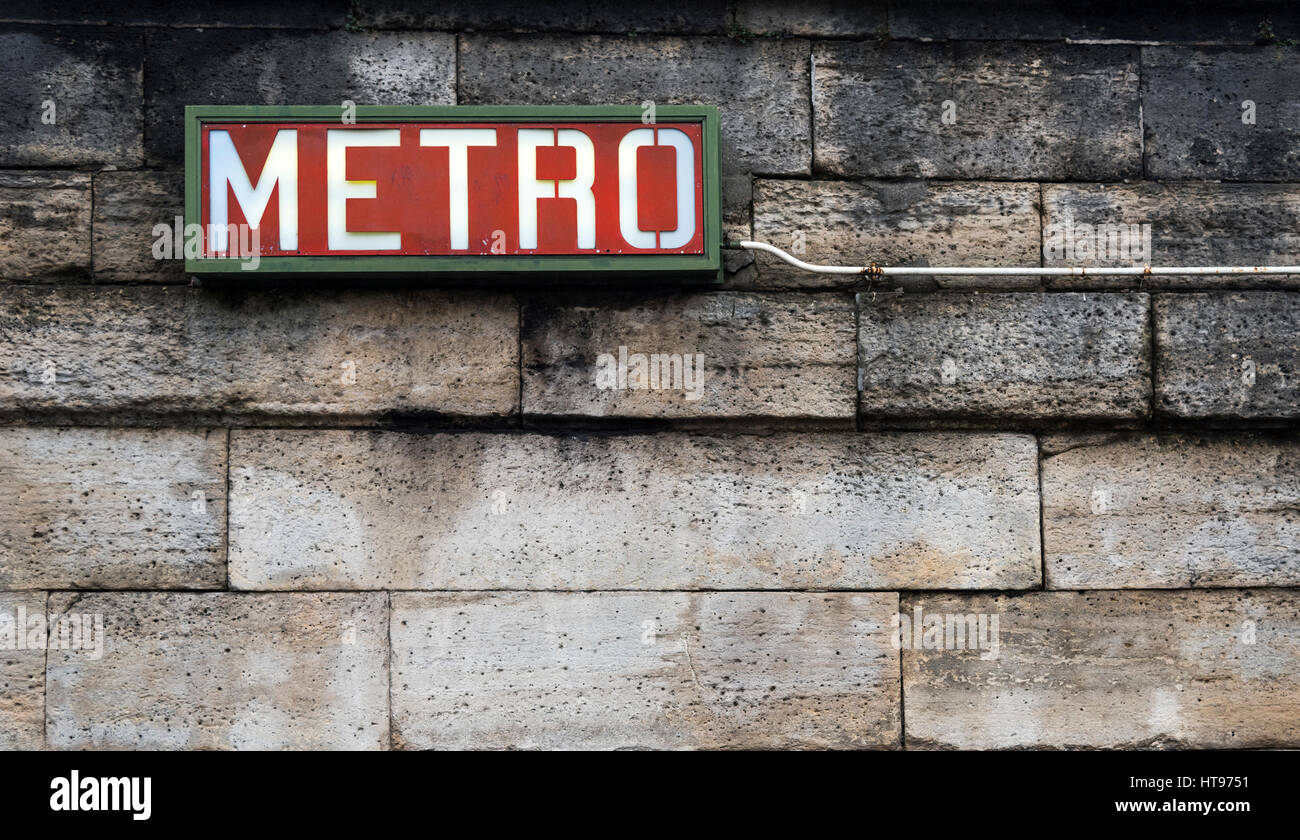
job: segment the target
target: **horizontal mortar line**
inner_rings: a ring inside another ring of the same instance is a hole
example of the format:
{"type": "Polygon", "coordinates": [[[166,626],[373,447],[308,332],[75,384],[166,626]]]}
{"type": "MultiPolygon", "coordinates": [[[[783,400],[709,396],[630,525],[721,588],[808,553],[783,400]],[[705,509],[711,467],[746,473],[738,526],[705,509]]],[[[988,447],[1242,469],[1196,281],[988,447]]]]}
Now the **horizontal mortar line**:
{"type": "MultiPolygon", "coordinates": [[[[70,277],[65,281],[52,274],[49,280],[37,281],[27,278],[8,280],[0,277],[0,289],[57,290],[192,288],[202,291],[240,292],[250,296],[270,292],[334,293],[461,292],[499,297],[516,297],[520,306],[562,309],[608,302],[607,309],[619,309],[627,301],[642,302],[642,298],[652,292],[666,292],[678,295],[727,294],[759,295],[778,292],[816,297],[844,295],[847,290],[833,287],[737,288],[662,282],[628,286],[617,289],[583,284],[542,286],[543,280],[519,281],[506,270],[481,278],[493,281],[493,285],[473,285],[463,277],[445,276],[431,283],[429,279],[378,282],[371,278],[362,286],[351,282],[332,285],[305,285],[300,281],[250,276],[233,282],[207,277],[201,285],[192,285],[187,277],[160,281],[107,280],[92,282],[81,276],[70,277]],[[569,296],[572,300],[554,299],[559,296],[569,296]]],[[[743,249],[729,249],[740,253],[743,249]]]]}
{"type": "Polygon", "coordinates": [[[1189,177],[1165,179],[1142,178],[1128,179],[1075,180],[1048,178],[1018,179],[990,177],[983,178],[956,176],[853,176],[811,177],[803,175],[755,175],[756,180],[800,183],[816,181],[822,183],[861,185],[868,183],[908,184],[923,183],[958,184],[1038,184],[1045,187],[1058,186],[1102,186],[1122,188],[1149,186],[1206,186],[1219,185],[1300,187],[1300,179],[1293,181],[1277,179],[1269,180],[1238,180],[1223,178],[1195,178],[1189,177]]]}
{"type": "MultiPolygon", "coordinates": [[[[322,594],[351,595],[382,594],[507,594],[511,593],[530,594],[544,593],[567,594],[593,594],[606,593],[639,594],[745,593],[764,594],[796,593],[803,594],[886,594],[912,590],[884,589],[737,589],[733,588],[669,589],[528,589],[524,588],[500,589],[407,589],[399,588],[377,589],[108,589],[46,589],[0,590],[0,595],[14,593],[42,593],[72,595],[155,594],[224,594],[247,595],[284,594],[315,595],[322,594]]],[[[996,590],[1010,593],[1018,591],[1031,592],[1042,590],[996,590]]],[[[977,590],[981,592],[991,592],[995,590],[977,590]]]]}
{"type": "Polygon", "coordinates": [[[1293,432],[1300,423],[1298,418],[1244,425],[1250,418],[1218,417],[1213,424],[1195,419],[1162,418],[1157,424],[1104,425],[1075,422],[1053,424],[1012,426],[1000,425],[891,425],[875,424],[859,430],[850,426],[827,428],[764,426],[745,427],[731,426],[641,427],[621,428],[612,423],[601,426],[562,426],[550,424],[524,428],[505,424],[440,426],[417,425],[408,426],[274,425],[233,425],[218,423],[175,424],[119,423],[90,424],[85,422],[63,423],[0,423],[0,430],[112,429],[149,432],[221,430],[226,429],[243,433],[305,433],[356,432],[418,436],[488,434],[507,436],[511,435],[616,437],[644,437],[662,434],[762,437],[782,435],[822,435],[863,436],[883,434],[935,434],[976,436],[1037,434],[1059,436],[1096,433],[1125,435],[1196,434],[1227,438],[1250,435],[1277,436],[1293,432]]]}
{"type": "MultiPolygon", "coordinates": [[[[80,28],[88,30],[121,29],[166,32],[181,30],[211,30],[276,33],[313,34],[340,33],[356,36],[374,34],[487,36],[512,39],[545,36],[605,37],[633,41],[640,38],[667,37],[690,39],[724,39],[744,43],[749,37],[769,37],[769,33],[747,33],[737,36],[729,35],[721,24],[717,30],[609,29],[534,29],[502,27],[446,28],[375,26],[364,25],[357,31],[347,29],[346,24],[317,27],[286,25],[211,23],[170,23],[149,21],[43,20],[0,18],[0,25],[6,26],[80,28]]],[[[812,41],[817,39],[804,36],[789,36],[770,32],[770,37],[778,37],[787,41],[812,41]]],[[[877,40],[864,34],[857,39],[877,40]]],[[[846,36],[843,40],[854,40],[854,36],[846,36]]],[[[842,40],[829,37],[824,40],[842,40]]]]}
{"type": "Polygon", "coordinates": [[[235,24],[222,22],[200,23],[168,23],[160,21],[143,21],[92,19],[41,19],[0,17],[0,24],[40,27],[82,27],[90,29],[113,28],[148,29],[169,30],[173,29],[222,30],[261,30],[270,33],[312,33],[346,31],[343,26],[302,26],[290,24],[279,25],[262,23],[258,24],[235,24]]]}
{"type": "MultiPolygon", "coordinates": [[[[871,175],[815,174],[809,175],[798,174],[780,175],[752,175],[756,181],[814,182],[851,184],[867,182],[893,184],[935,183],[944,184],[1022,184],[1027,186],[1041,184],[1089,184],[1108,185],[1125,183],[1122,178],[1084,181],[1070,181],[1039,177],[1014,178],[1000,177],[953,176],[927,176],[871,175]]],[[[1127,183],[1137,183],[1135,179],[1127,183]]]]}
{"type": "Polygon", "coordinates": [[[156,170],[141,168],[115,168],[109,169],[104,167],[117,165],[106,162],[92,162],[88,163],[64,164],[52,163],[8,164],[0,167],[0,174],[15,174],[34,171],[45,174],[58,173],[93,175],[115,172],[151,172],[156,170]]]}
{"type": "MultiPolygon", "coordinates": [[[[1300,280],[1290,285],[1206,286],[1180,286],[1160,287],[1129,283],[1117,283],[1113,286],[1067,285],[1050,285],[1035,287],[984,284],[944,287],[933,289],[908,289],[902,294],[908,297],[963,294],[1109,294],[1142,293],[1157,295],[1175,295],[1212,293],[1235,294],[1258,292],[1300,292],[1300,280]]],[[[752,289],[742,288],[711,289],[691,288],[655,289],[678,297],[703,294],[800,295],[806,296],[874,292],[881,298],[896,297],[895,286],[881,286],[880,281],[865,279],[829,282],[817,287],[775,285],[752,289]]],[[[294,292],[318,296],[343,293],[376,294],[419,291],[488,294],[496,290],[488,286],[470,287],[422,283],[419,287],[384,286],[312,287],[264,285],[246,287],[249,295],[294,292]]],[[[192,288],[187,281],[170,281],[143,283],[111,280],[91,283],[11,283],[0,280],[0,290],[7,288],[33,289],[56,288],[61,289],[192,288]]],[[[202,289],[228,291],[231,287],[204,285],[202,289]]],[[[563,307],[567,304],[541,303],[524,305],[563,307]]],[[[761,278],[768,269],[766,265],[759,265],[757,271],[761,278]]],[[[791,274],[783,271],[776,275],[787,279],[791,274]]],[[[575,302],[572,306],[587,306],[587,302],[575,302]]],[[[616,312],[618,304],[605,307],[616,312]]],[[[929,275],[917,273],[914,277],[921,278],[929,275]]],[[[1016,275],[1030,278],[1037,275],[1016,275]]],[[[922,269],[928,266],[908,266],[922,269]]]]}
{"type": "MultiPolygon", "coordinates": [[[[630,589],[626,588],[592,589],[479,588],[475,589],[396,589],[374,590],[327,590],[340,594],[345,593],[386,592],[390,594],[426,594],[449,595],[502,594],[560,594],[573,595],[596,594],[734,594],[778,595],[783,594],[827,594],[896,594],[912,591],[895,589],[825,589],[819,588],[747,589],[725,588],[661,589],[630,589]]],[[[264,594],[281,594],[297,592],[310,593],[317,590],[230,590],[231,593],[264,594]]],[[[1031,592],[1038,591],[1030,589],[1021,591],[1031,592]]]]}
{"type": "MultiPolygon", "coordinates": [[[[1083,180],[1058,179],[1049,177],[1021,178],[959,176],[899,176],[851,175],[796,175],[754,175],[755,181],[772,181],[794,183],[816,182],[820,183],[864,185],[874,183],[908,185],[919,183],[933,183],[946,185],[961,184],[979,185],[984,184],[1041,185],[1046,187],[1057,186],[1079,186],[1136,187],[1163,185],[1174,187],[1204,185],[1265,186],[1300,187],[1300,180],[1271,179],[1267,180],[1242,180],[1226,178],[1199,178],[1189,177],[1165,179],[1141,178],[1114,178],[1083,180]]],[[[764,205],[756,204],[756,209],[764,205]]]]}
{"type": "MultiPolygon", "coordinates": [[[[1300,293],[1300,279],[1292,285],[1271,287],[1258,285],[1246,286],[1200,286],[1154,287],[1148,284],[1118,283],[1113,286],[1102,287],[1087,285],[1072,286],[1055,283],[1036,288],[994,286],[985,284],[959,287],[955,286],[932,289],[907,289],[900,295],[893,290],[898,286],[873,285],[883,282],[862,280],[851,285],[836,287],[833,291],[875,292],[878,299],[905,298],[948,295],[979,295],[983,294],[1036,295],[1080,294],[1099,295],[1143,294],[1169,296],[1213,293],[1227,295],[1259,293],[1300,293]]],[[[801,291],[797,287],[770,290],[792,295],[801,291]]],[[[761,277],[765,269],[761,264],[757,271],[761,277]]],[[[1088,275],[1080,275],[1077,279],[1088,280],[1088,275]]],[[[921,269],[929,266],[908,266],[921,269]]],[[[1053,266],[1036,266],[1040,268],[1052,268],[1053,266]]],[[[772,262],[775,267],[784,263],[772,262]]],[[[929,276],[918,273],[915,277],[929,276]]],[[[1030,277],[1040,275],[1020,275],[1030,277]]],[[[1169,277],[1178,275],[1162,275],[1169,277]]]]}
{"type": "MultiPolygon", "coordinates": [[[[152,164],[146,163],[140,166],[127,167],[117,166],[111,169],[101,169],[89,170],[95,174],[112,174],[116,173],[135,174],[150,174],[180,176],[184,175],[185,170],[183,164],[152,164]]],[[[21,167],[5,166],[4,170],[21,171],[21,167]]]]}
{"type": "Polygon", "coordinates": [[[941,46],[948,44],[1019,44],[1023,43],[1082,47],[1157,46],[1194,48],[1217,47],[1227,49],[1266,49],[1277,44],[1259,44],[1251,40],[1229,41],[1177,41],[1154,39],[1111,39],[1063,36],[1018,35],[996,38],[949,37],[940,35],[880,34],[875,30],[846,34],[823,34],[803,35],[776,29],[745,30],[732,35],[724,24],[715,29],[625,29],[513,28],[509,26],[476,26],[472,28],[438,29],[377,25],[366,25],[357,33],[347,29],[346,24],[314,27],[289,24],[275,25],[263,23],[241,24],[220,22],[202,23],[170,23],[159,21],[129,21],[58,19],[0,18],[0,24],[40,27],[52,26],[63,27],[152,29],[161,30],[259,30],[268,32],[365,34],[376,33],[481,35],[504,36],[606,36],[632,40],[642,37],[723,38],[743,43],[756,38],[779,38],[783,40],[836,43],[879,43],[892,42],[941,46]]]}
{"type": "MultiPolygon", "coordinates": [[[[494,427],[483,429],[459,427],[444,429],[412,429],[361,427],[322,428],[293,426],[225,426],[233,432],[284,432],[351,431],[386,432],[418,434],[426,432],[430,435],[451,434],[474,434],[486,431],[498,432],[503,436],[515,435],[570,436],[586,433],[602,437],[618,436],[641,437],[665,433],[696,432],[703,435],[710,436],[735,429],[677,428],[654,427],[619,429],[608,426],[599,428],[585,426],[568,429],[547,425],[529,429],[510,427],[494,427]]],[[[843,434],[860,434],[852,426],[840,428],[816,429],[771,429],[738,430],[737,434],[748,436],[767,436],[795,432],[843,434]]],[[[965,428],[946,428],[942,429],[893,429],[889,431],[944,431],[950,433],[986,434],[988,430],[965,428]]],[[[129,429],[178,428],[184,429],[197,428],[188,426],[176,427],[122,426],[129,429]]],[[[1021,430],[1000,430],[1021,435],[1021,430]]],[[[16,426],[0,426],[0,428],[29,428],[16,426]]],[[[1124,431],[1107,428],[1102,431],[1124,431]]],[[[60,428],[53,427],[30,427],[32,428],[60,428]]]]}
{"type": "MultiPolygon", "coordinates": [[[[753,179],[763,181],[859,184],[864,182],[896,184],[930,183],[949,184],[1041,184],[1045,186],[1100,186],[1133,187],[1156,185],[1182,186],[1195,185],[1219,185],[1300,187],[1300,180],[1211,178],[1180,177],[1164,179],[1142,178],[1113,178],[1082,180],[1061,179],[1049,177],[1013,178],[990,176],[981,177],[954,175],[937,176],[859,175],[825,175],[798,173],[747,173],[753,179]]],[[[172,175],[184,175],[184,169],[173,164],[129,166],[92,162],[75,164],[57,163],[7,164],[0,167],[0,174],[30,172],[96,175],[118,173],[172,175]]]]}
{"type": "MultiPolygon", "coordinates": [[[[219,22],[205,23],[170,23],[158,21],[102,20],[39,20],[12,18],[0,18],[0,26],[41,29],[52,28],[82,30],[88,34],[108,30],[130,30],[146,35],[152,32],[169,33],[188,30],[201,32],[209,30],[275,35],[303,35],[339,33],[360,37],[373,33],[399,33],[413,35],[455,35],[461,30],[417,28],[399,29],[366,28],[358,31],[347,30],[346,24],[326,26],[278,25],[262,23],[246,24],[235,24],[219,22]]],[[[473,34],[474,30],[463,30],[468,34],[473,34]]]]}
{"type": "MultiPolygon", "coordinates": [[[[909,43],[943,44],[948,43],[973,44],[1005,44],[1026,43],[1083,47],[1185,47],[1190,49],[1207,47],[1236,48],[1258,48],[1270,46],[1257,44],[1253,41],[1172,41],[1116,38],[1112,39],[1065,36],[1013,36],[991,39],[913,35],[891,35],[888,40],[909,43]]],[[[824,40],[841,40],[837,38],[827,38],[824,40]]]]}
{"type": "Polygon", "coordinates": [[[892,33],[882,36],[872,33],[863,33],[843,35],[820,34],[812,35],[790,35],[780,32],[752,32],[745,35],[751,37],[778,37],[838,44],[849,43],[864,44],[897,43],[913,45],[1004,45],[1027,44],[1065,46],[1098,49],[1113,47],[1185,47],[1190,49],[1209,47],[1258,49],[1277,45],[1258,44],[1253,41],[1177,41],[1119,38],[1111,39],[1064,35],[1050,36],[1016,35],[994,38],[892,33]]]}
{"type": "Polygon", "coordinates": [[[1220,592],[1275,592],[1284,593],[1300,591],[1300,584],[1214,587],[1149,587],[1125,589],[902,589],[823,589],[819,588],[749,589],[722,588],[670,589],[520,589],[407,589],[401,588],[379,589],[223,589],[207,590],[185,589],[58,589],[0,590],[0,595],[12,593],[48,593],[52,595],[176,594],[273,595],[295,594],[300,595],[435,594],[442,595],[517,594],[694,594],[699,593],[722,594],[897,594],[901,596],[937,595],[950,596],[1022,596],[1056,594],[1175,592],[1215,593],[1220,592]]]}
{"type": "MultiPolygon", "coordinates": [[[[1065,283],[1093,279],[1086,275],[1077,275],[1075,280],[1064,283],[1053,283],[1040,287],[1011,287],[986,284],[944,287],[933,289],[905,289],[901,294],[894,292],[898,285],[890,285],[890,280],[863,280],[834,287],[832,291],[874,292],[878,298],[887,300],[891,298],[990,293],[1027,295],[1042,294],[1129,294],[1172,295],[1218,293],[1224,294],[1300,292],[1300,281],[1277,281],[1292,285],[1265,286],[1261,285],[1235,286],[1230,285],[1208,286],[1154,286],[1147,284],[1122,282],[1109,286],[1097,286],[1082,284],[1071,286],[1065,283]]],[[[802,292],[797,286],[761,291],[785,294],[796,294],[802,292]]],[[[981,268],[1012,268],[1015,266],[970,266],[981,268]]],[[[923,269],[931,266],[909,264],[908,268],[923,269]]],[[[766,268],[761,264],[757,269],[761,278],[766,268]]],[[[844,260],[871,256],[854,254],[844,260]]],[[[1026,268],[1052,268],[1055,266],[1026,266],[1026,268]]],[[[913,277],[931,277],[918,271],[913,277]]],[[[1006,276],[1051,276],[1027,274],[1006,276]]],[[[1167,278],[1180,275],[1161,275],[1167,278]]],[[[1000,275],[990,274],[984,276],[995,277],[1000,275]]],[[[1060,267],[1070,267],[1067,262],[1060,267]]],[[[773,266],[783,265],[774,261],[773,266]]],[[[780,276],[789,277],[783,271],[780,276]]]]}
{"type": "MultiPolygon", "coordinates": [[[[1043,177],[1031,178],[978,177],[956,175],[942,176],[847,176],[841,175],[819,176],[802,173],[776,173],[768,174],[752,172],[747,174],[755,180],[789,182],[812,182],[851,184],[874,182],[896,184],[932,183],[951,184],[1040,184],[1044,186],[1111,186],[1115,187],[1220,185],[1300,187],[1300,180],[1270,179],[1251,179],[1179,177],[1162,179],[1146,178],[1124,179],[1120,178],[1080,180],[1043,177]]],[[[121,173],[136,174],[183,175],[185,170],[178,164],[128,166],[116,165],[111,169],[102,168],[108,163],[61,164],[57,163],[33,163],[29,164],[7,164],[0,166],[0,174],[9,173],[15,174],[30,171],[91,175],[121,173]]]]}
{"type": "Polygon", "coordinates": [[[1296,584],[1240,585],[1219,587],[1179,586],[1155,586],[1135,588],[1045,588],[1014,590],[992,590],[914,589],[903,589],[887,590],[897,592],[901,595],[941,594],[946,595],[988,595],[997,594],[1009,596],[1040,595],[1061,593],[1086,594],[1113,594],[1155,592],[1191,592],[1202,593],[1255,591],[1284,593],[1300,591],[1300,583],[1296,584]]]}
{"type": "MultiPolygon", "coordinates": [[[[1204,294],[1300,294],[1300,285],[1279,286],[1245,285],[1203,285],[1167,287],[1127,283],[1110,286],[1090,286],[1074,287],[1055,283],[1033,288],[996,286],[987,284],[920,289],[906,289],[900,294],[893,290],[898,287],[864,279],[810,287],[796,285],[755,288],[653,287],[629,288],[627,292],[661,292],[675,298],[702,295],[800,296],[808,298],[846,296],[856,293],[875,292],[880,299],[989,294],[993,293],[1010,295],[1115,294],[1183,295],[1204,294]]],[[[521,299],[532,294],[542,294],[517,285],[499,287],[421,284],[417,286],[307,286],[281,285],[264,281],[257,285],[230,286],[211,282],[197,287],[184,280],[142,283],[129,281],[77,282],[44,282],[10,281],[0,279],[0,296],[7,289],[30,291],[71,291],[141,289],[194,289],[198,292],[242,292],[247,296],[290,293],[321,297],[340,294],[377,295],[404,292],[456,293],[486,296],[516,295],[521,298],[518,305],[531,309],[560,309],[590,307],[616,312],[625,306],[616,296],[605,302],[599,298],[616,294],[606,291],[592,292],[592,299],[577,299],[578,287],[561,287],[555,293],[575,294],[570,301],[546,301],[521,299]]],[[[835,260],[868,259],[870,254],[855,254],[835,260]]],[[[781,270],[779,276],[790,277],[793,270],[781,270]]],[[[975,266],[983,268],[1013,268],[1017,266],[975,266]]],[[[757,269],[761,277],[766,269],[761,264],[757,269]]],[[[1028,266],[1032,268],[1050,268],[1054,266],[1028,266]]],[[[930,266],[915,265],[910,267],[922,269],[930,266]]],[[[1086,274],[1073,281],[1089,279],[1086,274]]]]}
{"type": "Polygon", "coordinates": [[[11,410],[0,411],[0,429],[55,429],[64,428],[162,430],[209,430],[235,428],[240,430],[418,432],[437,433],[459,431],[492,431],[518,429],[517,414],[470,416],[448,420],[434,416],[402,423],[370,421],[363,417],[352,423],[330,416],[308,419],[299,424],[287,424],[281,419],[278,425],[263,425],[246,416],[192,414],[184,413],[152,414],[145,412],[109,412],[105,414],[60,413],[58,409],[50,411],[27,412],[23,415],[11,410]],[[438,424],[440,418],[447,425],[438,424]]]}
{"type": "Polygon", "coordinates": [[[128,288],[190,288],[192,285],[187,277],[165,280],[151,281],[107,280],[87,281],[82,275],[65,281],[53,277],[45,282],[34,282],[26,279],[11,281],[0,278],[0,292],[7,288],[31,290],[44,289],[61,289],[80,290],[96,288],[109,288],[113,289],[128,288]]]}
{"type": "MultiPolygon", "coordinates": [[[[44,420],[37,422],[0,421],[0,429],[27,430],[56,429],[100,429],[192,431],[235,429],[241,432],[334,432],[426,435],[515,433],[545,436],[584,436],[599,437],[668,434],[708,436],[770,436],[784,434],[846,434],[856,432],[849,415],[835,425],[779,423],[756,421],[751,423],[712,425],[700,421],[679,425],[627,425],[625,421],[580,425],[543,424],[532,426],[503,422],[476,424],[466,423],[444,426],[417,423],[408,425],[339,425],[319,424],[266,426],[262,425],[232,425],[227,422],[177,422],[175,418],[166,418],[169,422],[155,423],[146,418],[127,422],[95,422],[95,418],[44,420]]],[[[981,427],[920,427],[900,426],[872,428],[871,432],[952,432],[1027,434],[1031,428],[981,427]]]]}

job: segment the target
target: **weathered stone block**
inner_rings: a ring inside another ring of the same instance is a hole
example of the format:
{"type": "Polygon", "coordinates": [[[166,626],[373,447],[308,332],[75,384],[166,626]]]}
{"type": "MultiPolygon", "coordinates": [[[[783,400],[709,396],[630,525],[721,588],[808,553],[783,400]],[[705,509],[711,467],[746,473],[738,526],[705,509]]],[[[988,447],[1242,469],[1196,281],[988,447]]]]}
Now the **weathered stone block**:
{"type": "Polygon", "coordinates": [[[886,41],[818,43],[814,48],[814,172],[846,177],[910,177],[1099,180],[1141,176],[1137,48],[1129,47],[967,42],[929,43],[886,41]]]}
{"type": "Polygon", "coordinates": [[[853,416],[853,302],[849,295],[754,294],[722,292],[684,295],[604,296],[589,295],[577,300],[526,303],[523,314],[523,403],[525,414],[548,416],[680,418],[782,418],[848,422],[853,416]],[[681,355],[682,365],[662,356],[681,355]]]}
{"type": "Polygon", "coordinates": [[[171,588],[200,589],[226,586],[226,431],[107,429],[0,428],[0,589],[62,588],[171,588]]]}
{"type": "Polygon", "coordinates": [[[1246,436],[1216,438],[1121,436],[1097,439],[1063,439],[1044,444],[1057,452],[1045,454],[1042,464],[1043,522],[1045,569],[1049,589],[1155,588],[1300,585],[1300,444],[1282,439],[1246,436]]]}
{"type": "Polygon", "coordinates": [[[155,259],[154,246],[160,235],[154,232],[155,226],[164,224],[170,232],[176,230],[176,218],[184,216],[184,186],[182,173],[145,171],[137,172],[97,172],[94,187],[94,268],[96,279],[111,282],[181,282],[185,280],[183,250],[175,248],[174,232],[170,259],[155,259]]]}
{"type": "Polygon", "coordinates": [[[1300,300],[1300,296],[1286,292],[1245,292],[1233,294],[1191,294],[1155,296],[1154,309],[1157,364],[1155,384],[1156,408],[1161,412],[1184,417],[1211,418],[1289,418],[1300,416],[1300,300]]]}
{"type": "Polygon", "coordinates": [[[91,226],[91,180],[89,175],[73,172],[0,172],[0,280],[21,281],[67,278],[83,278],[90,274],[91,262],[90,232],[91,226]]]}
{"type": "Polygon", "coordinates": [[[398,594],[393,594],[393,724],[395,745],[407,748],[544,749],[823,748],[897,748],[899,735],[898,651],[890,646],[888,629],[899,600],[894,593],[532,593],[398,594]]]}
{"type": "Polygon", "coordinates": [[[518,306],[507,296],[445,291],[285,290],[267,292],[140,286],[134,287],[0,288],[0,415],[41,413],[240,418],[247,420],[370,422],[407,415],[501,416],[515,412],[518,398],[518,306]]]}
{"type": "MultiPolygon", "coordinates": [[[[755,186],[754,239],[775,245],[813,264],[915,266],[919,265],[1032,266],[1039,263],[1040,222],[1037,184],[800,181],[760,180],[755,186]]],[[[861,276],[810,274],[775,257],[761,253],[756,256],[761,286],[843,286],[863,283],[861,276]]],[[[890,288],[921,288],[970,286],[1023,288],[1038,286],[1038,277],[994,277],[886,278],[880,282],[890,288]]]]}
{"type": "Polygon", "coordinates": [[[641,32],[721,33],[727,23],[727,5],[726,0],[668,0],[659,3],[614,5],[575,0],[556,0],[543,4],[514,0],[484,0],[471,4],[443,4],[413,5],[395,0],[362,0],[354,4],[352,15],[357,24],[366,28],[390,29],[539,31],[624,33],[641,32]]]}
{"type": "Polygon", "coordinates": [[[1300,594],[1284,590],[1226,590],[1063,593],[1027,593],[1019,595],[905,595],[902,614],[967,615],[997,615],[1001,643],[996,657],[985,658],[992,650],[924,648],[902,650],[906,747],[973,749],[1042,748],[1295,748],[1300,742],[1300,594]]]}
{"type": "MultiPolygon", "coordinates": [[[[458,83],[460,104],[627,104],[707,104],[720,106],[722,170],[731,175],[808,175],[811,158],[809,104],[809,46],[806,41],[758,40],[747,42],[724,38],[625,38],[590,36],[502,36],[473,34],[460,37],[458,83]]],[[[749,185],[747,177],[724,181],[724,200],[729,221],[748,223],[749,185]]]]}
{"type": "Polygon", "coordinates": [[[158,30],[147,37],[149,73],[145,83],[147,154],[151,164],[173,165],[183,161],[183,120],[185,104],[340,104],[348,100],[360,105],[443,105],[456,103],[455,34],[427,32],[397,33],[293,33],[241,30],[158,30]]]}
{"type": "Polygon", "coordinates": [[[1145,294],[1026,293],[881,295],[859,294],[860,362],[860,411],[864,417],[892,421],[959,420],[1132,419],[1148,414],[1151,394],[1148,313],[1149,300],[1145,294]]]}
{"type": "Polygon", "coordinates": [[[1142,48],[1142,88],[1146,176],[1158,179],[1221,179],[1241,181],[1288,181],[1300,178],[1300,103],[1293,94],[1300,84],[1300,70],[1291,47],[1218,48],[1150,47],[1142,48]]]}
{"type": "Polygon", "coordinates": [[[888,35],[887,4],[878,0],[814,0],[796,5],[780,0],[748,0],[732,4],[736,28],[743,32],[766,35],[843,38],[853,36],[882,36],[888,35]]]}
{"type": "Polygon", "coordinates": [[[232,586],[250,589],[763,589],[1024,588],[1040,586],[1036,443],[1029,436],[948,434],[878,435],[807,433],[749,436],[654,435],[561,437],[511,434],[410,435],[356,432],[236,432],[232,433],[230,558],[232,586]]]}
{"type": "Polygon", "coordinates": [[[73,166],[91,164],[138,166],[142,158],[142,35],[132,32],[73,29],[6,27],[0,30],[0,78],[7,80],[0,88],[0,109],[6,116],[0,127],[0,166],[73,166]]]}
{"type": "Polygon", "coordinates": [[[46,613],[46,592],[12,593],[0,591],[0,750],[36,750],[44,748],[45,648],[43,644],[33,645],[28,633],[33,628],[31,622],[38,615],[43,623],[46,613]]]}
{"type": "Polygon", "coordinates": [[[80,749],[381,749],[389,746],[387,594],[57,593],[50,598],[51,612],[102,616],[104,647],[101,659],[77,649],[50,650],[47,674],[47,731],[50,747],[80,749]]]}
{"type": "Polygon", "coordinates": [[[1251,2],[1223,5],[1204,3],[1193,7],[1175,1],[1137,4],[1069,4],[1046,0],[1015,0],[990,4],[981,0],[911,0],[890,5],[889,18],[890,33],[894,38],[933,40],[1011,40],[1151,43],[1171,42],[1255,44],[1264,18],[1271,19],[1280,38],[1298,30],[1300,17],[1292,10],[1275,5],[1251,2]]]}
{"type": "MultiPolygon", "coordinates": [[[[1076,184],[1044,185],[1044,266],[1211,265],[1292,265],[1300,263],[1300,237],[1293,233],[1300,224],[1300,190],[1280,184],[1162,183],[1148,182],[1137,184],[1076,184]]],[[[1245,274],[1221,276],[1053,277],[1047,281],[1053,288],[1173,288],[1298,287],[1297,276],[1245,274]]]]}
{"type": "Polygon", "coordinates": [[[10,0],[4,16],[9,19],[39,23],[116,24],[185,27],[313,28],[319,29],[338,28],[346,23],[349,0],[321,0],[308,4],[268,4],[259,0],[226,0],[220,4],[162,4],[141,0],[60,0],[56,9],[43,0],[10,0]]]}

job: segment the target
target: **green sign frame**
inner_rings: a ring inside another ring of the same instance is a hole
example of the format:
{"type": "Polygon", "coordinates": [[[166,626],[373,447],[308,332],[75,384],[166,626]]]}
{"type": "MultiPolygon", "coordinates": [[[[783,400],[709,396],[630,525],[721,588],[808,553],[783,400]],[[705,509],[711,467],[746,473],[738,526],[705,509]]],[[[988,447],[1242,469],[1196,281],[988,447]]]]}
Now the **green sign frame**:
{"type": "MultiPolygon", "coordinates": [[[[722,276],[721,161],[719,143],[719,112],[715,106],[684,106],[662,105],[656,107],[656,119],[666,122],[698,122],[702,124],[704,255],[554,255],[438,256],[415,255],[263,256],[257,269],[245,272],[238,258],[185,258],[185,272],[200,275],[299,275],[315,273],[412,276],[421,273],[456,275],[564,273],[604,276],[619,274],[663,276],[667,273],[722,276]]],[[[639,106],[355,106],[356,123],[431,120],[446,122],[505,121],[528,122],[641,120],[643,112],[639,106]]],[[[205,122],[339,121],[341,106],[190,105],[185,107],[185,224],[200,224],[201,126],[205,122]]]]}

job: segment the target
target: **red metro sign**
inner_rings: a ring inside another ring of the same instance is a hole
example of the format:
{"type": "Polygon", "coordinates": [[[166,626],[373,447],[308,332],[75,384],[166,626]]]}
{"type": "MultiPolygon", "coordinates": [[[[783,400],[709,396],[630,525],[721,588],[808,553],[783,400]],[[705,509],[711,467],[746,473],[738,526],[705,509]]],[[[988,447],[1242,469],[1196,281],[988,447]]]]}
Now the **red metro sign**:
{"type": "Polygon", "coordinates": [[[638,107],[356,107],[354,115],[336,107],[192,106],[186,108],[186,234],[187,272],[220,273],[253,269],[260,273],[345,272],[709,272],[720,272],[721,223],[716,108],[662,105],[649,120],[638,107]]]}

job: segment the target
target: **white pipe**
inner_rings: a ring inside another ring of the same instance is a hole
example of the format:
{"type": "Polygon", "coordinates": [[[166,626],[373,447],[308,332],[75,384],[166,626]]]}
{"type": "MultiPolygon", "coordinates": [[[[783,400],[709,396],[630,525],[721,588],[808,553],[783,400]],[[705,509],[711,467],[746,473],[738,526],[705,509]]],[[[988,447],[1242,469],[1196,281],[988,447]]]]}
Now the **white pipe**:
{"type": "Polygon", "coordinates": [[[865,266],[832,266],[807,263],[774,246],[764,243],[745,240],[735,244],[744,249],[767,252],[800,269],[819,274],[883,276],[923,275],[930,276],[985,276],[989,275],[1034,276],[1145,276],[1170,275],[1300,274],[1300,265],[1282,266],[1191,266],[1061,267],[982,267],[918,266],[896,267],[871,265],[865,266]]]}

